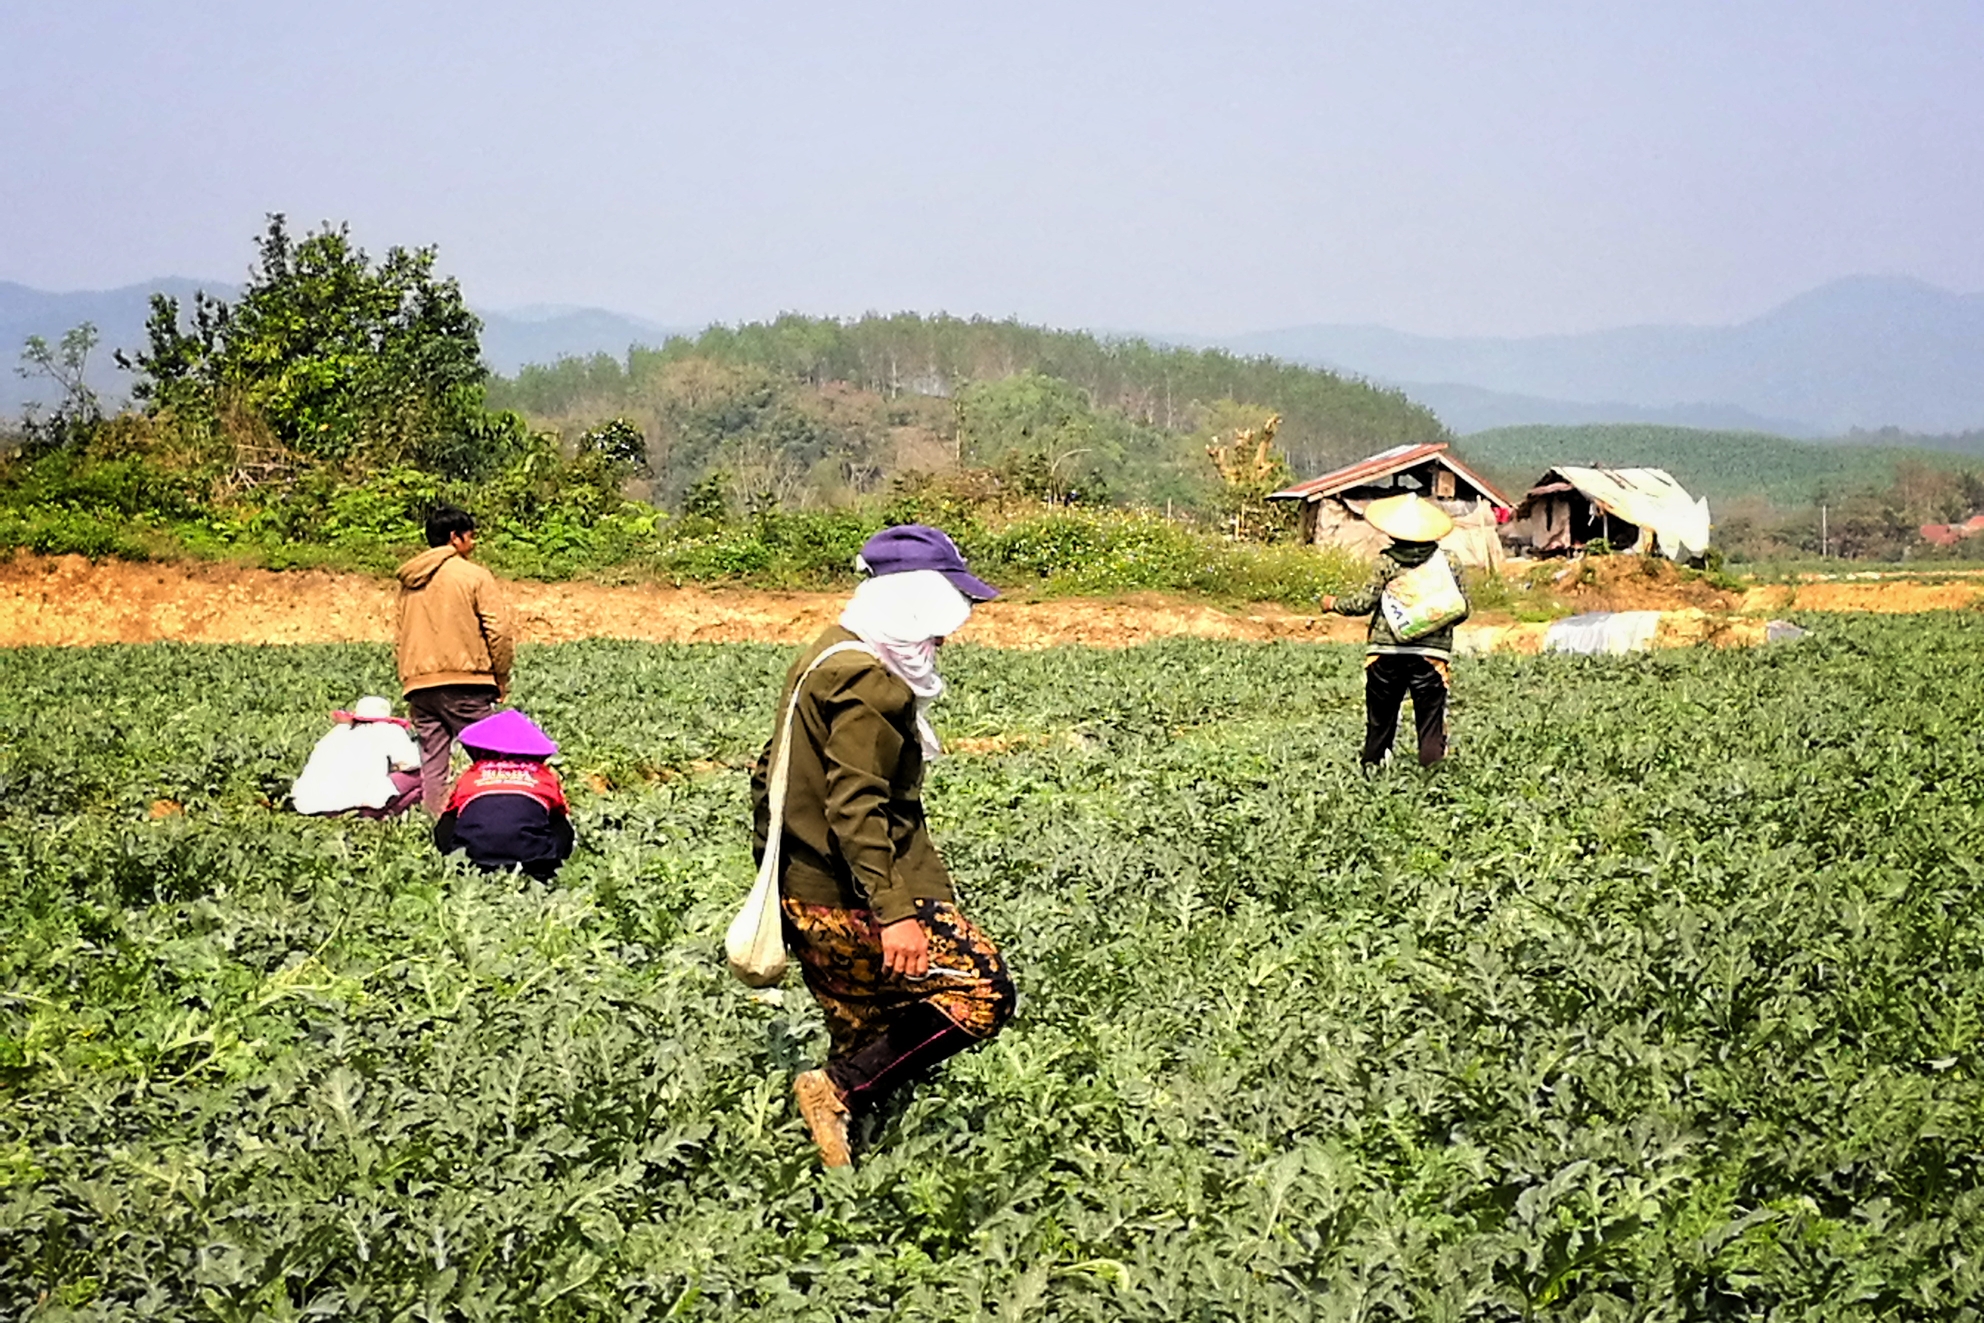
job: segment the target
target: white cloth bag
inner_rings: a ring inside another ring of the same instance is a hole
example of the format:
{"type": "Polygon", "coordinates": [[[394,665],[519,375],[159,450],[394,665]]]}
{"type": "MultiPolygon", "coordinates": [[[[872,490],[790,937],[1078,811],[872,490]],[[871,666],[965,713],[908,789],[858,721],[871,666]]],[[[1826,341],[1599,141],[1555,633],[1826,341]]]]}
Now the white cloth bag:
{"type": "Polygon", "coordinates": [[[838,654],[855,651],[877,658],[875,650],[863,642],[847,641],[825,648],[795,681],[772,758],[767,787],[769,816],[766,844],[754,886],[726,931],[725,950],[729,969],[738,980],[756,989],[776,984],[782,979],[787,965],[780,901],[779,873],[784,813],[789,781],[790,748],[797,705],[805,681],[823,662],[838,654]]]}
{"type": "Polygon", "coordinates": [[[1444,551],[1436,551],[1428,560],[1397,575],[1386,586],[1381,596],[1381,608],[1396,639],[1401,643],[1410,642],[1465,619],[1469,613],[1469,605],[1453,573],[1444,551]]]}

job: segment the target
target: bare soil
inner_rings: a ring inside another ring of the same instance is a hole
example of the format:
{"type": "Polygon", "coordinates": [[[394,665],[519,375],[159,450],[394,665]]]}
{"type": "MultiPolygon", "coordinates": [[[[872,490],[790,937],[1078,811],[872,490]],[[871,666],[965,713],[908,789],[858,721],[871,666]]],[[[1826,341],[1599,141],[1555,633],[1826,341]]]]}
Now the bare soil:
{"type": "MultiPolygon", "coordinates": [[[[243,643],[378,642],[391,640],[395,585],[389,580],[316,571],[277,572],[212,563],[140,564],[22,555],[0,565],[0,646],[71,645],[173,641],[243,643]]],[[[522,639],[543,644],[598,637],[663,642],[803,642],[836,618],[845,602],[845,593],[801,593],[683,587],[511,582],[504,586],[522,639]]],[[[1071,643],[1115,648],[1178,635],[1245,640],[1281,638],[1352,641],[1362,637],[1362,623],[1335,616],[1313,616],[1266,604],[1235,613],[1195,600],[1143,593],[1114,600],[995,601],[977,610],[958,639],[1005,648],[1039,648],[1071,643]]]]}
{"type": "MultiPolygon", "coordinates": [[[[395,586],[390,580],[315,571],[276,572],[212,563],[140,564],[20,555],[0,565],[0,646],[173,642],[250,643],[389,642],[395,586]]],[[[597,637],[664,642],[802,642],[837,616],[846,595],[681,587],[515,583],[506,586],[522,639],[545,643],[597,637]]],[[[1901,612],[1961,608],[1984,603],[1984,583],[1814,582],[1728,594],[1663,565],[1649,575],[1634,557],[1587,562],[1591,574],[1573,574],[1552,589],[1579,611],[1656,609],[1675,613],[1673,642],[1749,642],[1749,622],[1725,619],[1733,612],[1757,615],[1788,610],[1901,612]]],[[[1073,644],[1120,648],[1174,635],[1241,640],[1297,639],[1320,642],[1355,642],[1363,637],[1363,621],[1304,613],[1266,603],[1231,611],[1197,600],[1152,593],[1111,599],[1001,600],[980,608],[958,638],[990,646],[1023,649],[1073,644]]],[[[1474,624],[1500,627],[1513,622],[1484,613],[1474,624]]]]}
{"type": "Polygon", "coordinates": [[[1780,612],[1789,611],[1917,613],[1938,610],[1965,609],[1984,604],[1984,587],[1975,581],[1926,583],[1895,579],[1876,581],[1803,581],[1794,586],[1768,586],[1753,588],[1743,594],[1740,607],[1747,612],[1780,612]]]}
{"type": "Polygon", "coordinates": [[[1699,576],[1688,576],[1672,562],[1657,557],[1613,556],[1566,561],[1550,579],[1542,581],[1552,593],[1580,612],[1647,610],[1695,610],[1726,613],[1740,609],[1740,594],[1723,591],[1699,576]]]}

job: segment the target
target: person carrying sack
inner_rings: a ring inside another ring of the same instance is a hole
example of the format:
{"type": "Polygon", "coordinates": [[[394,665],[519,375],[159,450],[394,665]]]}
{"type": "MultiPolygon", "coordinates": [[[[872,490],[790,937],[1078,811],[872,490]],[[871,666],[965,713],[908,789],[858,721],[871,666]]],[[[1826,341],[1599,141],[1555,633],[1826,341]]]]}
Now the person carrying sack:
{"type": "Polygon", "coordinates": [[[1412,698],[1420,766],[1433,766],[1447,754],[1446,714],[1455,626],[1467,617],[1469,606],[1437,542],[1454,528],[1452,518],[1431,501],[1412,493],[1373,501],[1364,511],[1365,521],[1394,541],[1381,553],[1368,584],[1352,595],[1321,598],[1322,611],[1370,618],[1365,661],[1367,726],[1360,762],[1368,772],[1385,762],[1395,741],[1401,704],[1408,692],[1412,698]]]}
{"type": "Polygon", "coordinates": [[[753,771],[754,847],[762,864],[773,818],[769,787],[776,762],[785,761],[776,872],[786,939],[827,1022],[831,1046],[824,1066],[802,1072],[793,1080],[796,1102],[827,1167],[851,1164],[850,1123],[897,1089],[959,1052],[992,1038],[1012,1016],[1016,993],[1001,952],[961,913],[950,877],[929,835],[920,795],[925,762],[940,751],[927,711],[945,687],[936,670],[937,648],[968,619],[973,603],[997,597],[997,591],[969,573],[954,543],[937,529],[911,525],[886,529],[866,542],[857,564],[868,572],[839,619],[804,651],[788,671],[774,735],[753,771]]]}

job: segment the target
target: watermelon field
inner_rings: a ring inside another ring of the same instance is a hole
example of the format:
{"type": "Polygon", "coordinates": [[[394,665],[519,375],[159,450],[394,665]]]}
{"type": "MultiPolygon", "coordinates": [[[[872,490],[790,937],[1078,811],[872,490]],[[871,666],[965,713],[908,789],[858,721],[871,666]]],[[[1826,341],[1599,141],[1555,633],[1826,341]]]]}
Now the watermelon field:
{"type": "Polygon", "coordinates": [[[1984,1284],[1984,612],[1815,618],[1798,644],[1604,659],[1488,657],[1458,666],[1451,763],[1358,775],[1362,677],[1355,648],[1178,640],[1119,651],[947,649],[939,727],[956,748],[933,769],[927,802],[972,914],[1006,946],[1022,991],[1014,1025],[884,1117],[855,1170],[823,1172],[791,1104],[789,1078],[824,1047],[820,1019],[797,982],[762,1000],[727,979],[717,945],[749,878],[745,766],[763,739],[787,648],[582,642],[524,650],[515,697],[562,743],[580,850],[554,884],[476,873],[432,853],[421,824],[302,820],[278,804],[332,708],[392,686],[386,647],[167,645],[0,651],[0,1315],[31,1319],[189,1319],[1838,1320],[1979,1318],[1984,1284]]]}

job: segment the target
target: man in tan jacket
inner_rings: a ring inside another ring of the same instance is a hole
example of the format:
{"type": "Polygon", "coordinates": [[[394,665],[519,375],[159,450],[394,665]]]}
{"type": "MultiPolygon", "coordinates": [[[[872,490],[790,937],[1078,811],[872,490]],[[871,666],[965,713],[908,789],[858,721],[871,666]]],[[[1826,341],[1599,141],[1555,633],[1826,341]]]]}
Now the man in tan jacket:
{"type": "Polygon", "coordinates": [[[427,519],[426,534],[430,549],[403,564],[398,571],[401,588],[397,609],[397,659],[399,675],[420,748],[423,803],[437,817],[447,804],[452,746],[461,729],[491,714],[495,704],[507,698],[515,644],[504,607],[491,572],[470,562],[476,539],[474,518],[456,507],[439,507],[427,519]]]}

